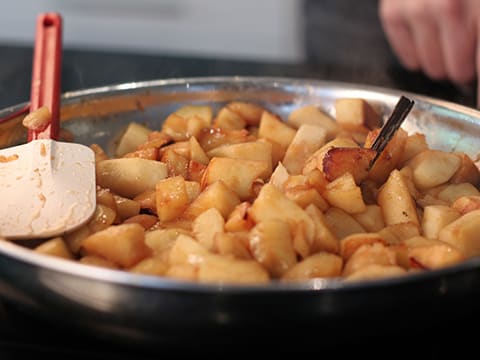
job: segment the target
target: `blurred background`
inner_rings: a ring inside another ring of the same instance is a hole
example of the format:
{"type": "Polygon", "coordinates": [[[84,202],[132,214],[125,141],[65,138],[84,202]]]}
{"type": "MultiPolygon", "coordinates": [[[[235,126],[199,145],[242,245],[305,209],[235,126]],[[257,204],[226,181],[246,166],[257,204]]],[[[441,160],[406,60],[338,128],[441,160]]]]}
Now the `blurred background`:
{"type": "Polygon", "coordinates": [[[236,75],[302,77],[370,84],[400,89],[438,97],[473,106],[475,97],[472,89],[459,89],[447,83],[431,82],[420,74],[406,72],[396,61],[384,37],[377,14],[377,0],[154,0],[17,0],[1,2],[0,10],[0,108],[28,100],[31,62],[31,50],[34,38],[35,20],[38,13],[48,11],[59,11],[64,17],[64,52],[62,86],[64,91],[115,83],[172,77],[236,75]]]}

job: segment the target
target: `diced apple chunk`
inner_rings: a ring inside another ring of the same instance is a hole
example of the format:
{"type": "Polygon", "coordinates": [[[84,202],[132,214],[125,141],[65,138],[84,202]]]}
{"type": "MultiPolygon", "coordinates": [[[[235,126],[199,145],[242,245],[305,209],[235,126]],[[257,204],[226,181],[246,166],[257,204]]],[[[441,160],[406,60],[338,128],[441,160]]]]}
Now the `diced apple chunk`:
{"type": "Polygon", "coordinates": [[[290,174],[301,174],[306,161],[315,151],[325,144],[326,136],[326,130],[317,126],[304,124],[300,126],[287,149],[282,162],[290,174]]]}
{"type": "Polygon", "coordinates": [[[258,136],[261,138],[265,138],[274,142],[282,146],[285,151],[292,141],[296,133],[294,129],[290,127],[273,114],[267,111],[264,111],[261,118],[259,127],[259,131],[258,136]]]}
{"type": "Polygon", "coordinates": [[[459,249],[467,259],[468,258],[480,255],[480,210],[475,210],[462,216],[445,227],[439,232],[439,240],[443,241],[459,249]]]}
{"type": "Polygon", "coordinates": [[[223,157],[233,159],[246,160],[261,161],[266,163],[267,167],[265,173],[261,174],[262,179],[266,180],[272,175],[272,144],[266,141],[257,141],[253,142],[249,142],[237,144],[228,144],[217,147],[209,151],[207,155],[211,158],[216,157],[223,157]]]}
{"type": "Polygon", "coordinates": [[[222,215],[225,219],[241,201],[236,194],[236,193],[228,188],[222,180],[215,182],[204,189],[192,203],[188,206],[183,215],[184,218],[192,220],[202,213],[204,211],[211,208],[216,208],[222,215]]]}
{"type": "Polygon", "coordinates": [[[322,195],[332,206],[339,208],[350,214],[362,213],[367,209],[363,199],[360,187],[356,185],[355,181],[352,175],[347,172],[327,185],[322,195]]]}
{"type": "Polygon", "coordinates": [[[367,132],[370,130],[377,128],[381,126],[381,120],[378,114],[368,102],[363,99],[357,98],[340,98],[335,101],[335,117],[338,124],[345,129],[353,131],[367,132]]]}
{"type": "Polygon", "coordinates": [[[288,270],[281,278],[285,280],[305,280],[315,278],[328,278],[337,277],[341,275],[343,264],[342,257],[326,252],[319,252],[314,254],[299,262],[288,270]]]}
{"type": "Polygon", "coordinates": [[[215,234],[224,232],[224,228],[225,222],[223,217],[220,213],[216,208],[212,208],[207,210],[202,213],[194,220],[192,224],[193,232],[197,240],[207,249],[212,250],[214,246],[215,234]]]}
{"type": "Polygon", "coordinates": [[[180,176],[175,176],[159,181],[156,185],[156,205],[158,217],[161,222],[167,222],[175,219],[182,215],[189,203],[189,198],[186,190],[184,177],[180,176]]]}
{"type": "Polygon", "coordinates": [[[407,164],[412,170],[414,184],[420,189],[425,189],[434,187],[445,183],[459,170],[462,161],[458,155],[437,150],[426,150],[421,152],[411,159],[407,164]]]}
{"type": "Polygon", "coordinates": [[[147,190],[155,189],[156,183],[168,175],[167,167],[164,163],[157,161],[138,158],[119,158],[101,161],[96,164],[96,178],[97,184],[104,188],[108,188],[117,194],[126,197],[131,198],[147,190]]]}
{"type": "Polygon", "coordinates": [[[440,231],[444,227],[455,220],[460,217],[460,213],[454,209],[450,207],[442,205],[433,205],[429,206],[425,206],[422,219],[422,230],[425,237],[432,239],[437,239],[440,231]]]}
{"type": "Polygon", "coordinates": [[[313,241],[315,234],[315,225],[313,221],[304,210],[278,190],[274,185],[266,184],[262,188],[257,197],[248,211],[249,216],[257,223],[270,220],[282,220],[290,225],[290,230],[294,237],[296,232],[303,231],[310,245],[313,241]]]}
{"type": "Polygon", "coordinates": [[[266,161],[259,161],[235,159],[215,157],[211,159],[204,173],[201,184],[203,188],[219,180],[223,181],[225,185],[235,192],[241,200],[246,200],[252,198],[254,194],[253,182],[263,176],[269,167],[266,161]]]}
{"type": "Polygon", "coordinates": [[[300,126],[305,124],[318,126],[326,130],[326,136],[327,140],[331,140],[337,135],[338,131],[338,124],[328,115],[319,109],[318,107],[309,105],[298,108],[291,112],[288,118],[287,123],[291,125],[296,128],[299,128],[300,126]]]}
{"type": "Polygon", "coordinates": [[[410,193],[406,183],[402,176],[398,170],[393,170],[385,183],[378,193],[378,203],[382,209],[383,216],[386,224],[389,225],[406,222],[413,222],[419,225],[419,221],[415,203],[410,193]]]}
{"type": "Polygon", "coordinates": [[[151,254],[150,250],[145,243],[145,230],[140,224],[123,224],[108,227],[107,229],[100,231],[89,236],[82,241],[81,246],[87,254],[91,254],[103,257],[123,267],[128,268],[134,265],[151,254]]]}
{"type": "Polygon", "coordinates": [[[74,259],[73,254],[67,246],[64,240],[60,237],[55,237],[57,238],[50,239],[38,246],[34,249],[36,252],[41,253],[45,255],[53,256],[66,259],[74,259]]]}
{"type": "Polygon", "coordinates": [[[139,145],[147,142],[149,135],[152,131],[152,130],[141,124],[135,122],[131,122],[126,128],[124,132],[121,136],[115,151],[115,156],[120,157],[127,153],[129,153],[136,150],[139,145]]]}
{"type": "Polygon", "coordinates": [[[296,263],[296,254],[292,242],[289,225],[287,223],[277,220],[268,220],[258,223],[250,232],[250,248],[255,259],[266,268],[273,277],[278,278],[296,263]]]}

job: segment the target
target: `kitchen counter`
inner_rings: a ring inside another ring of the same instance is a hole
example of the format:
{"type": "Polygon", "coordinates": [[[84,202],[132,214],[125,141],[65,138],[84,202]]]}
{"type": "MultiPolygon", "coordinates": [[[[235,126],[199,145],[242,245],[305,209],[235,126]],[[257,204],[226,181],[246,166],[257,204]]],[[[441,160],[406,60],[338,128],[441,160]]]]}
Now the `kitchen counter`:
{"type": "MultiPolygon", "coordinates": [[[[240,75],[251,76],[276,76],[341,81],[379,86],[431,96],[468,106],[475,107],[475,92],[473,87],[458,88],[446,82],[432,82],[420,74],[407,72],[394,62],[388,66],[378,67],[374,61],[372,66],[354,63],[350,66],[312,61],[302,64],[282,64],[224,60],[208,58],[194,58],[165,55],[146,55],[66,49],[64,53],[62,76],[62,90],[66,91],[127,82],[167,78],[240,75]]],[[[3,302],[0,306],[0,359],[7,360],[22,356],[42,355],[71,358],[106,359],[124,359],[131,358],[144,359],[158,357],[165,349],[175,351],[186,350],[182,341],[165,348],[149,349],[144,352],[137,349],[131,350],[120,345],[107,343],[102,340],[95,340],[94,336],[77,333],[70,329],[64,329],[37,318],[12,304],[3,302]]],[[[468,333],[461,331],[463,319],[449,322],[448,326],[432,329],[431,334],[415,333],[415,319],[412,319],[412,332],[390,335],[383,334],[367,339],[361,337],[351,342],[346,341],[343,347],[330,347],[319,339],[315,339],[315,328],[308,337],[301,339],[290,333],[283,339],[269,339],[266,335],[263,349],[272,352],[310,350],[325,354],[365,353],[374,358],[390,359],[411,356],[428,359],[439,358],[446,354],[454,354],[468,346],[468,333]]],[[[0,109],[29,100],[32,50],[26,47],[0,46],[0,109]]],[[[220,350],[225,353],[248,348],[248,342],[236,343],[234,339],[227,345],[217,347],[211,338],[210,350],[220,350]]],[[[474,312],[466,317],[480,319],[474,312]]],[[[198,343],[196,349],[208,350],[198,343]]],[[[257,339],[254,343],[263,343],[257,339]]]]}

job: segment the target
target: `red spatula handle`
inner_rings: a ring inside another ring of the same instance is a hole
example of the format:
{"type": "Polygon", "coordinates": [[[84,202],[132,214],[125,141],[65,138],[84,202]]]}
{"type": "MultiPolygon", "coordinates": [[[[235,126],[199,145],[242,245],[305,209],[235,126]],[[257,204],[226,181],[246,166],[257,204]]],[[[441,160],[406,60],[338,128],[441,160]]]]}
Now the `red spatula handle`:
{"type": "Polygon", "coordinates": [[[59,127],[59,112],[60,90],[61,67],[62,45],[62,19],[60,15],[56,13],[43,13],[38,16],[37,20],[33,63],[30,103],[30,112],[47,105],[51,113],[51,121],[46,127],[39,131],[28,130],[28,141],[39,139],[58,139],[59,127]]]}

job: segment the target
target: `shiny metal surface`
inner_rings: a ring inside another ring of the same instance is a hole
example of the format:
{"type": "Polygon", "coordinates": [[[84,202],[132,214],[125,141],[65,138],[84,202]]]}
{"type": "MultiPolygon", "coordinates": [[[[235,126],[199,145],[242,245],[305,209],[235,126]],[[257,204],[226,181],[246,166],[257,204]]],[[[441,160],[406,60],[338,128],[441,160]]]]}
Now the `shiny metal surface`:
{"type": "MultiPolygon", "coordinates": [[[[432,311],[439,311],[454,316],[480,299],[480,259],[473,259],[453,267],[398,278],[359,283],[344,283],[338,280],[317,280],[295,283],[273,282],[266,286],[195,284],[93,267],[40,255],[13,243],[0,242],[0,296],[42,317],[75,326],[87,332],[93,331],[108,338],[146,343],[159,342],[186,336],[194,337],[209,336],[228,337],[233,332],[251,331],[252,335],[265,329],[276,332],[312,329],[331,338],[340,330],[347,336],[359,331],[364,333],[391,329],[393,323],[396,328],[409,328],[412,315],[419,321],[418,326],[432,321],[432,311]]],[[[130,83],[63,94],[61,117],[63,127],[75,134],[75,141],[85,144],[98,143],[111,150],[118,134],[130,121],[138,121],[158,130],[165,116],[183,104],[208,104],[216,108],[231,100],[256,101],[283,117],[299,105],[316,104],[334,116],[334,100],[341,97],[361,97],[371,102],[386,118],[400,96],[404,95],[415,101],[415,106],[402,127],[409,132],[419,131],[426,134],[430,147],[453,151],[464,151],[475,158],[480,151],[480,113],[473,109],[422,96],[360,85],[310,80],[275,78],[193,78],[130,83]]],[[[25,138],[19,117],[0,124],[0,148],[20,142],[25,138]]],[[[20,105],[0,112],[0,119],[26,105],[20,105]]]]}

